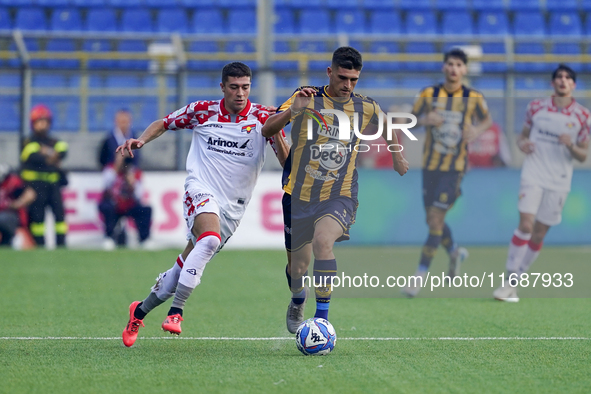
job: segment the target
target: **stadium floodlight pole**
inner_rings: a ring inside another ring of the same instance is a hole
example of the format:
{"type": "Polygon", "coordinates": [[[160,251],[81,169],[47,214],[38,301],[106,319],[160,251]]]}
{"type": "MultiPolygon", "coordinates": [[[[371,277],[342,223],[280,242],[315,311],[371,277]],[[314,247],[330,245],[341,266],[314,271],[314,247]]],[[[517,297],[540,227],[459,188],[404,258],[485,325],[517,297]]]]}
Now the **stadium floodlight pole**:
{"type": "Polygon", "coordinates": [[[19,30],[14,30],[12,35],[21,61],[21,83],[20,88],[21,98],[20,103],[21,123],[19,131],[19,143],[20,151],[22,151],[24,141],[29,132],[29,124],[28,117],[30,109],[31,97],[31,77],[30,56],[26,47],[22,32],[19,30]]]}
{"type": "Polygon", "coordinates": [[[257,37],[256,41],[257,47],[257,60],[259,68],[259,72],[257,77],[259,89],[259,97],[258,101],[264,105],[273,105],[275,102],[275,76],[272,67],[272,58],[274,38],[273,29],[273,20],[274,0],[257,0],[257,37]]]}
{"type": "MultiPolygon", "coordinates": [[[[176,108],[182,108],[186,102],[186,76],[187,72],[186,68],[187,62],[187,58],[180,34],[176,33],[171,37],[177,64],[176,84],[177,96],[177,103],[176,108]]],[[[185,155],[184,130],[179,128],[175,133],[176,151],[176,158],[175,169],[180,171],[184,169],[185,163],[184,159],[185,155]]]]}

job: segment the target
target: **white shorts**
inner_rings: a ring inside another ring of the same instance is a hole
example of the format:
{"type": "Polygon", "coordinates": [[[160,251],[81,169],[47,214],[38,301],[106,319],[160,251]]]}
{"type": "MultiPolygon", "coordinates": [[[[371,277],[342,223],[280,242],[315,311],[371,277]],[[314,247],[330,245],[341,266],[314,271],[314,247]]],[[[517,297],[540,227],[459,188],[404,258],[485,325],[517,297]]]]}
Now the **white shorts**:
{"type": "Polygon", "coordinates": [[[200,213],[213,213],[218,216],[220,223],[220,232],[221,242],[217,252],[219,252],[238,227],[240,220],[229,219],[222,212],[214,195],[206,192],[190,190],[186,189],[183,204],[184,216],[187,226],[187,234],[186,239],[195,244],[197,240],[191,230],[193,227],[195,219],[200,213]]]}
{"type": "Polygon", "coordinates": [[[523,184],[520,186],[518,208],[519,212],[523,213],[536,215],[536,220],[543,224],[550,226],[554,226],[560,223],[562,218],[562,211],[569,192],[562,192],[545,189],[539,186],[523,184]]]}

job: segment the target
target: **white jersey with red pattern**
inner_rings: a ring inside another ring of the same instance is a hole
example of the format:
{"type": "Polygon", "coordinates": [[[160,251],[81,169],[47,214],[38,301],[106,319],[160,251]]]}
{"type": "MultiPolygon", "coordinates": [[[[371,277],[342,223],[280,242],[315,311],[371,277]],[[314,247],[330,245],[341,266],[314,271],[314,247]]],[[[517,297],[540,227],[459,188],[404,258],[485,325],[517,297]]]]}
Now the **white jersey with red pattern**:
{"type": "Polygon", "coordinates": [[[185,129],[193,129],[192,141],[186,162],[187,176],[185,186],[206,193],[210,193],[215,196],[224,215],[232,219],[241,219],[248,204],[265,158],[265,148],[268,140],[274,146],[274,140],[265,138],[261,132],[262,126],[269,117],[268,111],[262,106],[248,101],[244,110],[238,114],[231,114],[226,111],[223,100],[194,102],[172,113],[164,118],[164,126],[166,130],[185,129]]]}
{"type": "Polygon", "coordinates": [[[525,125],[531,129],[529,138],[534,144],[534,151],[526,156],[523,165],[521,177],[521,184],[536,185],[550,190],[570,192],[573,170],[573,157],[565,145],[559,142],[560,135],[569,134],[574,144],[588,141],[590,132],[591,118],[589,110],[581,105],[573,99],[572,103],[561,109],[556,107],[552,98],[531,101],[527,108],[525,125]]]}

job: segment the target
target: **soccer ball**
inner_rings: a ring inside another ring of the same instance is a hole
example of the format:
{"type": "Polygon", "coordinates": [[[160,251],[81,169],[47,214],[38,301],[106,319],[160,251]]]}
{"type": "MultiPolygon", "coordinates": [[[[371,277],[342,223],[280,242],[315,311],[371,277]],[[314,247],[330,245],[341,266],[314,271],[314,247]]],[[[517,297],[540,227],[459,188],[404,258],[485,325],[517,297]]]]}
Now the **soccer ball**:
{"type": "Polygon", "coordinates": [[[296,333],[296,344],[298,349],[305,355],[325,355],[330,353],[334,348],[337,338],[335,330],[331,323],[324,319],[320,318],[312,318],[303,322],[299,327],[296,333]]]}

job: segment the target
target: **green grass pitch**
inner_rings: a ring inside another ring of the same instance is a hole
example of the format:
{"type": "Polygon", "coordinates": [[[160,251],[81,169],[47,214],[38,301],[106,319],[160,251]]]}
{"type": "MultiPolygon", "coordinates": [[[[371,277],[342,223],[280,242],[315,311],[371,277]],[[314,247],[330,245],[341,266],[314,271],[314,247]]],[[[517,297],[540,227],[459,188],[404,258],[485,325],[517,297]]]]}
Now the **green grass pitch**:
{"type": "MultiPolygon", "coordinates": [[[[281,251],[223,251],[207,266],[202,284],[195,290],[185,309],[182,337],[173,339],[159,330],[170,301],[147,316],[135,347],[125,348],[119,338],[128,318],[128,304],[145,296],[158,273],[171,266],[179,252],[172,250],[153,252],[121,250],[113,252],[59,250],[20,252],[0,249],[0,393],[69,393],[310,392],[385,392],[389,393],[476,392],[588,392],[591,385],[589,361],[591,354],[591,298],[536,298],[531,289],[522,289],[520,303],[509,304],[493,301],[490,288],[472,290],[462,295],[455,290],[424,291],[415,300],[401,297],[398,289],[392,289],[388,297],[368,298],[368,294],[349,292],[333,298],[329,318],[337,330],[338,340],[333,354],[322,357],[305,357],[298,352],[285,327],[285,312],[289,299],[284,276],[285,254],[281,251]],[[227,337],[231,340],[201,339],[205,337],[227,337]],[[252,341],[235,338],[277,338],[252,341]]],[[[337,249],[337,258],[352,273],[354,263],[363,268],[375,269],[375,261],[389,261],[391,265],[379,274],[409,275],[415,270],[420,247],[376,248],[348,248],[337,249]]],[[[589,288],[591,249],[579,247],[558,248],[545,247],[532,271],[563,272],[570,267],[579,267],[574,281],[589,288]]],[[[506,251],[504,247],[470,248],[471,256],[464,266],[467,273],[502,272],[506,251]]],[[[432,268],[434,272],[446,269],[445,253],[440,250],[432,268]]],[[[306,317],[314,315],[314,302],[309,302],[306,317]]]]}

